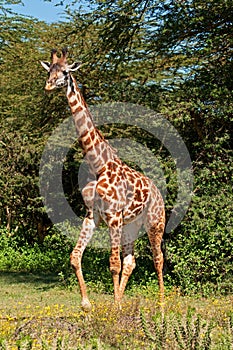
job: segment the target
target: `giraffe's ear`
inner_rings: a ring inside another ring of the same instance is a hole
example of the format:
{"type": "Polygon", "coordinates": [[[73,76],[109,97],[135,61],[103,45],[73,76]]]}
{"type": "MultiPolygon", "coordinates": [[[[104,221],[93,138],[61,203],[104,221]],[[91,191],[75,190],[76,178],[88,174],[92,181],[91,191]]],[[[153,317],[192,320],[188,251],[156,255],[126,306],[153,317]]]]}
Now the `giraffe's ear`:
{"type": "Polygon", "coordinates": [[[50,63],[46,61],[40,61],[41,65],[48,71],[50,70],[50,63]]]}
{"type": "Polygon", "coordinates": [[[73,72],[74,71],[75,71],[80,68],[80,66],[83,64],[80,62],[74,62],[74,63],[68,66],[68,70],[73,72]]]}

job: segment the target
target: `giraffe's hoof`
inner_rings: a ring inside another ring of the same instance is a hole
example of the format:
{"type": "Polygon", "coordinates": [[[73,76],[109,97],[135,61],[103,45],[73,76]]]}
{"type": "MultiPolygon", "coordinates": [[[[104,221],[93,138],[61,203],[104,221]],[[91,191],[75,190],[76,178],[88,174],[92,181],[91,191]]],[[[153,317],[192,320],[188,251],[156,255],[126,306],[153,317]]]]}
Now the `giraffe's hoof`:
{"type": "Polygon", "coordinates": [[[114,303],[114,307],[119,310],[122,310],[122,306],[121,299],[117,300],[119,299],[116,300],[115,298],[114,303]]]}
{"type": "Polygon", "coordinates": [[[83,309],[83,310],[88,312],[91,311],[92,307],[91,304],[88,299],[83,299],[81,305],[83,309]]]}

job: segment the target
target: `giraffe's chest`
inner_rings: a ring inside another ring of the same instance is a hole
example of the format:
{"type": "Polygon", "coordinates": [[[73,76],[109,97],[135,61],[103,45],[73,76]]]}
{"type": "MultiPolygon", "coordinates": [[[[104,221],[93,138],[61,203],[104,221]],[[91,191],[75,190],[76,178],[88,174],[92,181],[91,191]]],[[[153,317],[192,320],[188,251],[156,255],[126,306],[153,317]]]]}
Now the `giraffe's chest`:
{"type": "Polygon", "coordinates": [[[150,187],[151,185],[150,180],[141,174],[130,168],[126,165],[121,163],[108,164],[105,170],[101,175],[98,180],[96,188],[97,197],[97,204],[102,214],[106,213],[121,212],[123,216],[124,223],[128,223],[143,213],[150,197],[150,187]]]}

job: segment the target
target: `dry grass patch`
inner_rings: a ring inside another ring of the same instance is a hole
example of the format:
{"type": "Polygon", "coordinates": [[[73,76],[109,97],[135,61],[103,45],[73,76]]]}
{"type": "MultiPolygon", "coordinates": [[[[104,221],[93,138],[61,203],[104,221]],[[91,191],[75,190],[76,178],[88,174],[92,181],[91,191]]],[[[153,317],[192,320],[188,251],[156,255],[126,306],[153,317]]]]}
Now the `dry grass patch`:
{"type": "Polygon", "coordinates": [[[212,298],[194,298],[181,296],[176,289],[166,295],[165,315],[163,319],[156,297],[141,295],[140,290],[133,296],[125,296],[121,309],[112,304],[113,296],[91,292],[92,312],[86,313],[80,307],[80,298],[77,290],[68,290],[60,288],[56,279],[52,276],[41,276],[17,274],[2,274],[0,285],[1,289],[0,312],[0,349],[120,349],[157,349],[174,350],[178,349],[191,350],[211,349],[216,350],[232,350],[233,338],[233,318],[232,297],[212,298]]]}

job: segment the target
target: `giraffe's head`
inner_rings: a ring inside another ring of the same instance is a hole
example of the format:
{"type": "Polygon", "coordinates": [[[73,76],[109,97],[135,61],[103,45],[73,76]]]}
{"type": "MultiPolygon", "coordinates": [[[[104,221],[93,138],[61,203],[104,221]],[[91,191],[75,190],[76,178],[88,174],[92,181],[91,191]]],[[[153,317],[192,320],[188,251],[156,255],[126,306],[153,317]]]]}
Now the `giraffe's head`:
{"type": "Polygon", "coordinates": [[[76,71],[81,65],[82,64],[78,62],[74,62],[74,63],[69,65],[66,60],[67,56],[67,49],[62,49],[62,55],[59,59],[57,56],[57,52],[54,48],[51,53],[51,63],[45,61],[41,61],[42,66],[48,71],[49,75],[49,76],[46,83],[45,90],[50,91],[56,88],[60,88],[66,86],[67,86],[70,73],[71,72],[76,71]]]}

